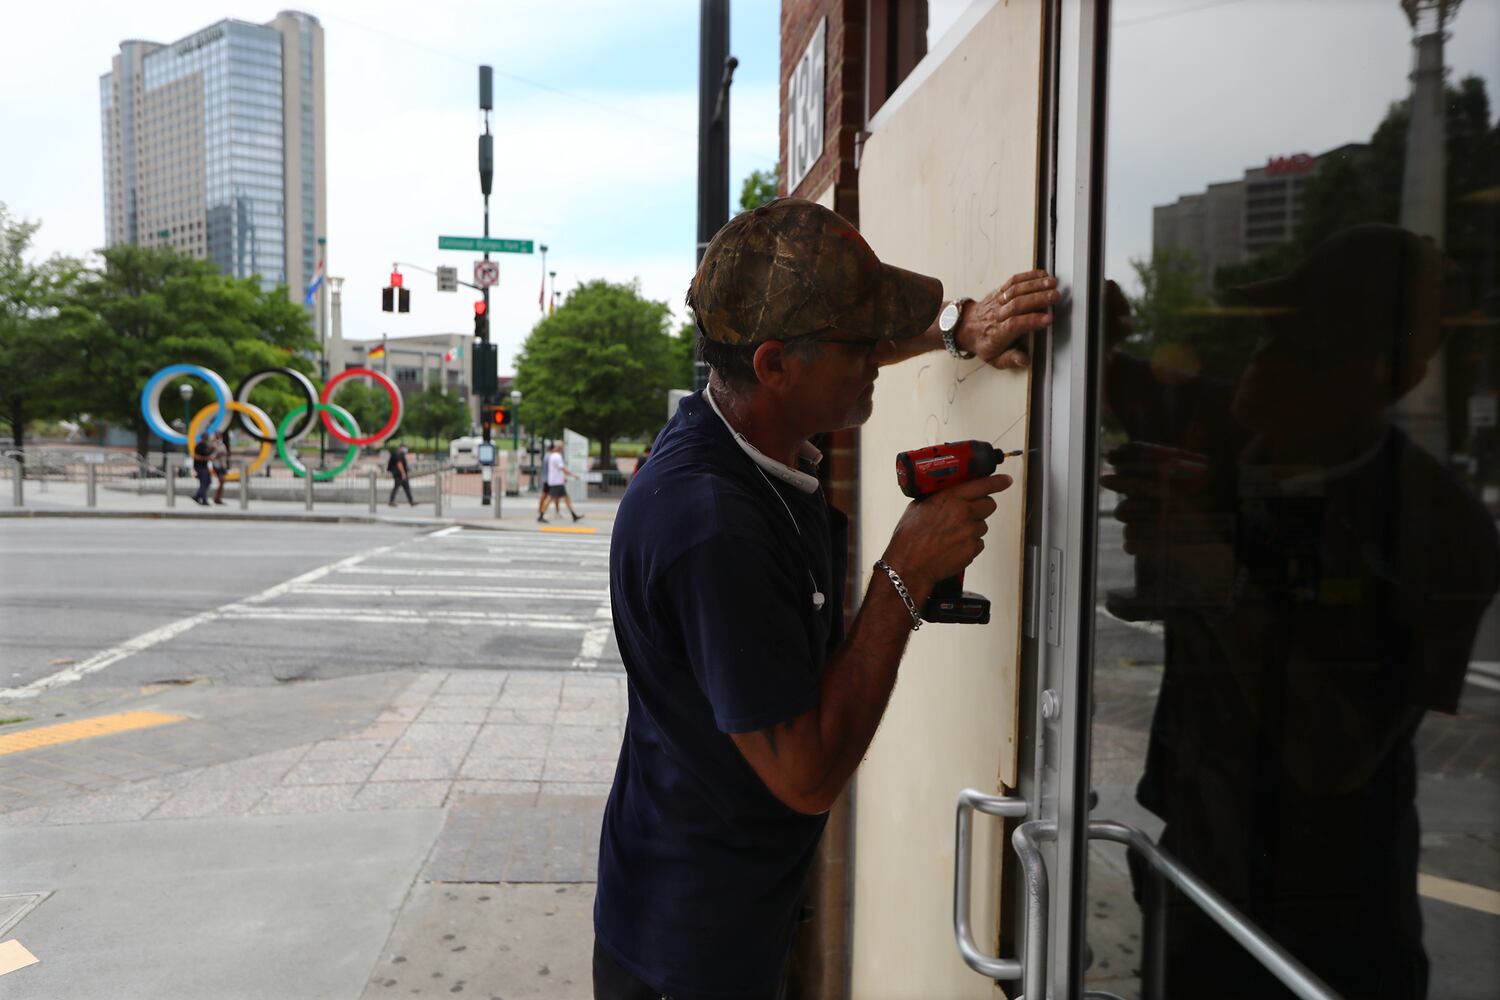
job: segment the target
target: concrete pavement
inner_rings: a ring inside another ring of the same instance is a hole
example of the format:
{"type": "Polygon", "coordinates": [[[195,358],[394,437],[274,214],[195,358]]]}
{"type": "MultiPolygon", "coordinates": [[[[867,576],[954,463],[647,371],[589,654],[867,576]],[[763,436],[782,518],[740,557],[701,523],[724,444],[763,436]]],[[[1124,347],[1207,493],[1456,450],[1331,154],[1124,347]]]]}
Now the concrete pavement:
{"type": "Polygon", "coordinates": [[[0,941],[17,940],[40,961],[0,977],[0,996],[23,998],[280,998],[438,995],[566,998],[588,996],[592,900],[599,817],[615,764],[625,713],[624,678],[609,634],[606,538],[391,524],[239,523],[199,521],[0,521],[0,549],[14,574],[0,592],[6,666],[0,711],[0,941]]]}
{"type": "Polygon", "coordinates": [[[461,525],[476,529],[558,533],[609,534],[623,489],[602,493],[575,504],[582,521],[549,516],[546,524],[537,523],[538,494],[526,493],[501,497],[498,514],[494,505],[482,506],[476,477],[447,473],[442,509],[428,499],[411,506],[403,498],[397,506],[387,505],[383,489],[373,511],[367,501],[327,498],[347,495],[343,490],[322,495],[315,490],[314,508],[308,512],[299,494],[295,500],[253,500],[242,510],[234,484],[227,487],[225,505],[201,507],[190,501],[191,491],[178,494],[174,507],[167,507],[164,494],[98,487],[95,506],[89,507],[86,484],[79,482],[46,482],[26,480],[23,506],[17,508],[8,489],[0,499],[0,518],[58,516],[199,519],[213,518],[328,523],[379,523],[418,527],[461,525]]]}
{"type": "MultiPolygon", "coordinates": [[[[8,806],[19,792],[30,806],[0,811],[0,894],[49,893],[9,934],[41,960],[3,978],[4,994],[16,998],[281,998],[452,994],[459,981],[472,996],[565,998],[587,996],[592,892],[600,810],[613,772],[624,716],[623,676],[464,670],[382,674],[228,692],[198,685],[151,688],[90,701],[79,713],[93,718],[131,709],[183,717],[178,723],[0,756],[0,783],[8,806]]],[[[33,731],[71,716],[73,695],[58,694],[25,705],[33,731]]]]}

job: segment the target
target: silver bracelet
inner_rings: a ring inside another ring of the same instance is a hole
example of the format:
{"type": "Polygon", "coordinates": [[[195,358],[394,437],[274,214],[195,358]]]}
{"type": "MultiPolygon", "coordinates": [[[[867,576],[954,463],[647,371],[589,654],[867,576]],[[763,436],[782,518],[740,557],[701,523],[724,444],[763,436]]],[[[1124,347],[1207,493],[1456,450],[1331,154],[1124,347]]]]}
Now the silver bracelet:
{"type": "Polygon", "coordinates": [[[923,622],[908,589],[900,577],[882,558],[874,564],[876,568],[882,570],[888,576],[912,618],[912,631],[919,630],[923,622]]]}

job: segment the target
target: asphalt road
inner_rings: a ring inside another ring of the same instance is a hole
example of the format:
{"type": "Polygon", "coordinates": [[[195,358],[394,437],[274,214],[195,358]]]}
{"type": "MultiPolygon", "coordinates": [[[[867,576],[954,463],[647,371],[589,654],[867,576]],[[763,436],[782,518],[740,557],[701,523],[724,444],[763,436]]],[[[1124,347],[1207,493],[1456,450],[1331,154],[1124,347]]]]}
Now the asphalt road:
{"type": "Polygon", "coordinates": [[[32,519],[0,522],[0,687],[16,688],[56,679],[76,688],[127,686],[193,678],[252,685],[413,667],[621,670],[607,614],[607,538],[451,529],[433,532],[382,526],[276,523],[32,519]]]}

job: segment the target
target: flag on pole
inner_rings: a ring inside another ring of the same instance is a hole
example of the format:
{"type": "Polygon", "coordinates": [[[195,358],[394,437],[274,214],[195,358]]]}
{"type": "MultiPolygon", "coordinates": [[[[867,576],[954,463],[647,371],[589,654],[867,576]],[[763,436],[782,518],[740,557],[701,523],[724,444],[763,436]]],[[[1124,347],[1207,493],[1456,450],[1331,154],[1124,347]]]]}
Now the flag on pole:
{"type": "Polygon", "coordinates": [[[314,274],[313,279],[308,286],[304,301],[304,306],[313,306],[316,295],[324,281],[324,263],[320,259],[314,274]]]}
{"type": "Polygon", "coordinates": [[[460,360],[462,353],[461,345],[456,345],[448,350],[444,356],[444,362],[454,362],[460,360]]]}
{"type": "Polygon", "coordinates": [[[377,345],[369,350],[367,356],[367,360],[376,360],[382,357],[386,354],[386,349],[384,345],[377,345]]]}

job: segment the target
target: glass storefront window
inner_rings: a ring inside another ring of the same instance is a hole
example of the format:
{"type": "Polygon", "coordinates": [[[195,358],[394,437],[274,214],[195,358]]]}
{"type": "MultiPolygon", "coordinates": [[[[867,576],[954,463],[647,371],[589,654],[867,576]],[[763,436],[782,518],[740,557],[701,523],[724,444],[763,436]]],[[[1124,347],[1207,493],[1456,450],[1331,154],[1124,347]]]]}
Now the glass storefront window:
{"type": "MultiPolygon", "coordinates": [[[[1093,813],[1144,832],[1340,997],[1489,999],[1500,982],[1500,573],[1500,420],[1500,91],[1500,7],[1435,0],[1372,3],[1115,5],[1110,29],[1101,426],[1092,738],[1093,813]]],[[[1277,999],[1291,994],[1199,909],[1115,846],[1094,843],[1087,878],[1087,987],[1125,997],[1277,999]]]]}

